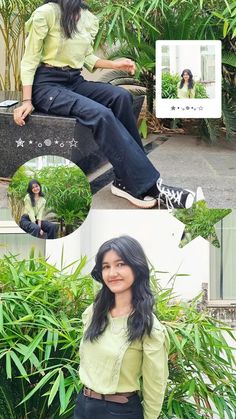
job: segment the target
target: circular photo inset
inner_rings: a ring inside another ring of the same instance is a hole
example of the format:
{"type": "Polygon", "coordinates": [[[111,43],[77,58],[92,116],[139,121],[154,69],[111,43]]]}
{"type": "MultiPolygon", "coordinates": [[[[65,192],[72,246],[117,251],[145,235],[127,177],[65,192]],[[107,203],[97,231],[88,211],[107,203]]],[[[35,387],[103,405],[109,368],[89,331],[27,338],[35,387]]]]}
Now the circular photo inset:
{"type": "Polygon", "coordinates": [[[35,158],[27,162],[18,169],[12,178],[8,190],[8,198],[13,217],[18,225],[27,233],[39,238],[48,239],[54,239],[64,237],[71,233],[81,226],[87,215],[90,209],[92,198],[90,186],[87,177],[80,168],[69,160],[58,156],[47,155],[35,158]]]}

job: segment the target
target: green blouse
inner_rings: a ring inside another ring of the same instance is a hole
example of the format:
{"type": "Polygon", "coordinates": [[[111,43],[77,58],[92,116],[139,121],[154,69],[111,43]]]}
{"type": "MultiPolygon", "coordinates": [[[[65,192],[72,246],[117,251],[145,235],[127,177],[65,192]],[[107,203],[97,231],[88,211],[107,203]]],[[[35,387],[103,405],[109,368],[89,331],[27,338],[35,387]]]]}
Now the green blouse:
{"type": "Polygon", "coordinates": [[[27,194],[24,199],[24,205],[23,214],[27,214],[29,217],[31,222],[36,222],[36,220],[43,220],[46,202],[45,198],[41,197],[40,196],[38,200],[37,198],[34,208],[32,205],[31,200],[29,194],[27,194]]]}
{"type": "MultiPolygon", "coordinates": [[[[168,360],[169,340],[167,332],[164,326],[154,317],[154,324],[151,336],[145,335],[143,339],[130,343],[127,339],[127,322],[128,316],[113,318],[109,314],[108,318],[109,322],[105,332],[96,341],[92,342],[82,339],[80,347],[80,364],[79,373],[81,381],[85,386],[93,390],[102,394],[110,394],[140,390],[140,382],[141,376],[143,381],[142,387],[144,414],[144,419],[155,419],[160,415],[166,387],[168,375],[168,360]]],[[[92,317],[93,307],[89,306],[83,314],[82,320],[86,330],[92,317]]]]}
{"type": "Polygon", "coordinates": [[[177,95],[179,99],[191,98],[195,98],[195,87],[194,85],[192,89],[188,89],[188,88],[187,84],[184,84],[182,88],[178,87],[178,91],[177,95]]]}
{"type": "Polygon", "coordinates": [[[37,67],[42,62],[58,67],[69,66],[73,68],[80,69],[85,65],[88,70],[92,71],[96,62],[99,58],[93,54],[93,42],[98,30],[98,19],[90,11],[81,9],[81,16],[78,22],[78,31],[71,39],[67,39],[62,32],[60,24],[60,18],[61,14],[59,5],[55,3],[50,2],[36,9],[26,23],[26,30],[28,34],[25,47],[25,52],[21,64],[21,77],[23,85],[32,85],[37,67]]]}

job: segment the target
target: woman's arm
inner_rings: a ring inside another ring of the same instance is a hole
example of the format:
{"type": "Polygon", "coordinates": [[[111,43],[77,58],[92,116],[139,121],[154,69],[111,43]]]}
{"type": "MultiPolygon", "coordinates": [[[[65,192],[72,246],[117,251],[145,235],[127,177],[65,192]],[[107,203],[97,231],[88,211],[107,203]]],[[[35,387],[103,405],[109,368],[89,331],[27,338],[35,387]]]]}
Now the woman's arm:
{"type": "Polygon", "coordinates": [[[14,110],[14,120],[18,125],[23,126],[25,125],[25,118],[31,113],[33,109],[32,100],[32,85],[26,85],[28,86],[23,86],[23,94],[22,105],[14,110]]]}
{"type": "Polygon", "coordinates": [[[136,67],[134,62],[131,60],[126,58],[124,59],[123,59],[115,61],[103,59],[98,59],[95,64],[94,66],[95,68],[110,69],[121,70],[126,71],[134,75],[136,67]]]}
{"type": "Polygon", "coordinates": [[[144,419],[156,419],[159,415],[161,411],[166,388],[168,376],[168,360],[169,340],[168,335],[164,327],[155,319],[157,326],[154,324],[153,330],[150,337],[146,335],[143,342],[143,364],[142,368],[143,384],[144,415],[144,419]]]}
{"type": "Polygon", "coordinates": [[[31,222],[36,223],[36,220],[34,212],[32,205],[31,200],[29,196],[30,195],[26,195],[24,199],[24,213],[28,215],[29,217],[31,222]]]}
{"type": "Polygon", "coordinates": [[[189,98],[195,98],[195,85],[194,83],[193,87],[189,92],[189,98]]]}
{"type": "Polygon", "coordinates": [[[28,33],[25,44],[25,51],[21,63],[21,77],[23,88],[23,94],[22,105],[15,109],[14,114],[14,121],[21,126],[25,125],[25,118],[33,111],[32,100],[32,88],[35,72],[41,60],[44,39],[47,35],[49,29],[51,16],[50,15],[51,10],[44,6],[35,10],[26,25],[26,29],[28,33]]]}

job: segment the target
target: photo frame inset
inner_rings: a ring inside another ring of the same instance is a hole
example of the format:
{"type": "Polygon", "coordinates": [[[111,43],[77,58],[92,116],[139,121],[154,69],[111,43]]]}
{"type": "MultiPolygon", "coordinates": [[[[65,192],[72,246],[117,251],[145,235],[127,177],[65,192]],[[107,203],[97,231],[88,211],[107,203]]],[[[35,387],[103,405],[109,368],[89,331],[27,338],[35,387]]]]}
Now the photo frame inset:
{"type": "Polygon", "coordinates": [[[156,41],[156,116],[159,118],[221,118],[221,41],[197,40],[167,40],[165,41],[156,41]]]}

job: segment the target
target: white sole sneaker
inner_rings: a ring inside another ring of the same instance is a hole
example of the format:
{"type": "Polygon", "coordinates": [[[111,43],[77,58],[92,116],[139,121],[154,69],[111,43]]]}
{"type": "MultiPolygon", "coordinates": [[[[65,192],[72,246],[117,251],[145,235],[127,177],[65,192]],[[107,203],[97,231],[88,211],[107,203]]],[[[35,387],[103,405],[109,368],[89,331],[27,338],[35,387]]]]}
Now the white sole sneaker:
{"type": "Polygon", "coordinates": [[[147,196],[142,200],[134,197],[127,192],[118,188],[112,184],[111,187],[111,193],[119,197],[123,198],[127,200],[134,205],[140,208],[146,209],[147,208],[152,208],[156,206],[157,205],[157,201],[155,198],[148,196],[147,196]]]}
{"type": "Polygon", "coordinates": [[[193,191],[185,189],[189,192],[189,193],[186,200],[185,205],[185,209],[190,209],[195,201],[196,195],[193,191]]]}

